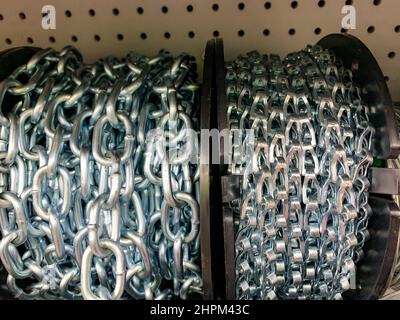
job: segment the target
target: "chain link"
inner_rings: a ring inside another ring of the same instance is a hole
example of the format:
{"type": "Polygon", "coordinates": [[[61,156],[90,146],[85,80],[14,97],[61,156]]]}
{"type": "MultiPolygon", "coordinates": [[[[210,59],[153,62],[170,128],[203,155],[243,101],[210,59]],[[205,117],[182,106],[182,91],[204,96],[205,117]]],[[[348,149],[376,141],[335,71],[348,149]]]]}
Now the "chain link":
{"type": "MultiPolygon", "coordinates": [[[[241,299],[341,299],[343,292],[356,286],[355,276],[356,270],[355,263],[363,257],[362,246],[369,238],[367,227],[369,218],[372,212],[368,204],[369,181],[367,177],[367,171],[373,160],[370,151],[374,130],[368,119],[368,107],[361,101],[359,88],[352,82],[352,75],[333,54],[317,46],[308,46],[305,50],[288,55],[283,61],[276,55],[267,56],[254,52],[241,56],[226,65],[226,74],[229,126],[233,132],[251,129],[255,132],[254,157],[244,152],[233,152],[232,173],[243,175],[242,199],[230,203],[236,214],[235,226],[236,230],[235,246],[236,256],[236,298],[241,299]]],[[[245,135],[242,141],[249,143],[245,135]]]]}
{"type": "Polygon", "coordinates": [[[191,293],[202,293],[202,281],[199,264],[199,166],[189,162],[185,152],[168,159],[169,151],[182,149],[183,139],[181,131],[186,128],[198,130],[198,96],[194,58],[185,54],[174,58],[164,50],[152,59],[131,52],[123,59],[109,57],[92,64],[83,64],[81,54],[71,46],[58,53],[51,49],[39,51],[28,62],[17,69],[0,84],[0,176],[0,258],[8,274],[7,285],[12,294],[21,299],[123,299],[132,297],[138,299],[167,299],[176,296],[185,298],[191,293]],[[10,96],[18,101],[9,105],[10,96]]]}

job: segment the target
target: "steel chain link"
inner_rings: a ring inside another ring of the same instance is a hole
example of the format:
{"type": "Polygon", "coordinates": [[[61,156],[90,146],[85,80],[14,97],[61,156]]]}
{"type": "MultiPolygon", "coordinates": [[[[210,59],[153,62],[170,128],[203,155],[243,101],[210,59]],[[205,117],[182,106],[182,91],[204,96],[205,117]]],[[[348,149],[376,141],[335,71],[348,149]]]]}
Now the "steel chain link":
{"type": "Polygon", "coordinates": [[[189,128],[198,130],[198,97],[194,58],[184,54],[174,58],[164,50],[152,59],[131,52],[123,59],[109,57],[92,64],[83,64],[81,54],[70,46],[58,53],[51,49],[39,51],[28,62],[17,69],[0,84],[0,226],[1,230],[0,257],[8,276],[7,283],[9,290],[19,299],[123,299],[127,298],[166,299],[175,296],[185,298],[191,293],[202,293],[202,283],[199,264],[199,165],[189,163],[187,156],[180,155],[168,160],[169,150],[182,148],[182,129],[189,128]],[[9,96],[17,100],[16,104],[9,104],[9,96]],[[157,135],[149,134],[156,129],[157,135]]]}
{"type": "MultiPolygon", "coordinates": [[[[288,55],[282,62],[277,55],[265,56],[254,51],[226,65],[227,73],[228,121],[232,132],[253,129],[255,133],[254,155],[238,150],[239,144],[234,144],[232,173],[243,175],[242,198],[231,203],[236,213],[236,298],[241,299],[341,299],[343,292],[356,286],[356,262],[363,257],[362,246],[369,238],[367,227],[369,218],[372,212],[368,202],[369,181],[367,171],[373,160],[370,151],[374,130],[368,119],[368,107],[362,102],[359,88],[352,82],[352,75],[333,54],[317,46],[308,46],[305,50],[288,55]]],[[[251,141],[243,134],[240,145],[248,145],[251,141]]]]}

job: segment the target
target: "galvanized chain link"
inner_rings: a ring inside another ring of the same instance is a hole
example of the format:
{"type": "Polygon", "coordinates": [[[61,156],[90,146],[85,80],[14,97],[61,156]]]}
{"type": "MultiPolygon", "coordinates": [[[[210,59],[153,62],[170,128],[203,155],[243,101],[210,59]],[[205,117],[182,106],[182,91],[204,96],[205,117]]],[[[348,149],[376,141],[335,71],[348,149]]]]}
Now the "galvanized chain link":
{"type": "MultiPolygon", "coordinates": [[[[232,132],[252,129],[254,133],[254,154],[234,151],[231,173],[243,175],[242,198],[231,203],[236,212],[236,298],[241,299],[341,299],[344,291],[355,287],[356,262],[363,257],[362,247],[369,237],[367,226],[372,211],[368,204],[368,189],[370,184],[366,173],[373,160],[370,151],[374,130],[368,119],[368,106],[364,105],[360,96],[360,89],[352,82],[352,75],[333,54],[317,46],[308,46],[305,50],[288,55],[282,62],[277,55],[267,56],[252,52],[226,65],[227,73],[228,121],[232,132]]],[[[248,145],[252,141],[242,134],[241,144],[248,145]]]]}
{"type": "Polygon", "coordinates": [[[127,298],[166,299],[176,296],[185,299],[190,293],[203,291],[199,263],[199,166],[189,162],[185,154],[168,159],[169,151],[173,149],[180,150],[183,142],[181,131],[185,128],[198,130],[198,96],[194,58],[184,54],[174,58],[166,51],[151,59],[131,52],[122,60],[110,56],[93,64],[84,64],[79,52],[70,46],[57,53],[51,49],[41,50],[0,84],[0,227],[1,231],[0,256],[3,266],[8,273],[7,284],[12,294],[21,299],[123,299],[127,298]]]}

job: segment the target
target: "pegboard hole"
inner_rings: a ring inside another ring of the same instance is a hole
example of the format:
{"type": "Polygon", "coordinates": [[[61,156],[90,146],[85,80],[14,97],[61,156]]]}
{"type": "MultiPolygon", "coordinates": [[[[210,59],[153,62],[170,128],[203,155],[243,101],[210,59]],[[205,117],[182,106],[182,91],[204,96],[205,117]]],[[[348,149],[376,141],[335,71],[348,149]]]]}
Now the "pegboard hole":
{"type": "Polygon", "coordinates": [[[115,16],[119,15],[119,9],[118,8],[114,8],[112,11],[115,16]]]}
{"type": "Polygon", "coordinates": [[[321,28],[317,27],[318,28],[315,28],[314,32],[316,35],[320,35],[322,31],[321,28]]]}
{"type": "Polygon", "coordinates": [[[187,5],[186,9],[188,12],[192,12],[193,10],[193,6],[191,5],[187,5]]]}
{"type": "Polygon", "coordinates": [[[32,38],[30,37],[28,37],[27,40],[28,43],[31,44],[34,42],[32,38]]]}
{"type": "Polygon", "coordinates": [[[93,16],[91,17],[95,16],[96,12],[95,14],[95,10],[91,9],[88,11],[88,12],[90,16],[93,16]]]}
{"type": "Polygon", "coordinates": [[[143,32],[143,33],[140,34],[141,39],[143,40],[147,39],[147,34],[143,32]]]}
{"type": "Polygon", "coordinates": [[[400,33],[400,25],[398,25],[395,27],[395,31],[396,33],[400,33]]]}
{"type": "Polygon", "coordinates": [[[72,36],[71,37],[72,42],[77,42],[78,40],[77,36],[74,35],[72,36]]]}
{"type": "Polygon", "coordinates": [[[295,35],[296,31],[294,28],[293,28],[291,28],[288,33],[290,33],[288,34],[292,36],[295,35]]]}
{"type": "Polygon", "coordinates": [[[65,16],[69,18],[70,16],[71,18],[72,14],[70,10],[66,10],[65,12],[65,16]]]}
{"type": "Polygon", "coordinates": [[[4,19],[3,15],[1,13],[0,16],[0,21],[4,19]]]}
{"type": "Polygon", "coordinates": [[[216,31],[213,31],[213,36],[215,37],[219,37],[219,33],[220,34],[218,30],[214,30],[216,31]]]}
{"type": "Polygon", "coordinates": [[[396,53],[392,51],[393,52],[389,52],[388,55],[388,57],[391,59],[395,58],[396,54],[396,53]]]}
{"type": "Polygon", "coordinates": [[[6,44],[11,45],[12,44],[12,40],[10,38],[6,38],[5,40],[6,44]]]}
{"type": "Polygon", "coordinates": [[[55,37],[51,36],[49,38],[49,42],[51,43],[55,43],[56,41],[55,37]]]}
{"type": "Polygon", "coordinates": [[[218,11],[219,9],[219,5],[215,3],[215,4],[212,5],[212,10],[214,11],[218,11]]]}
{"type": "Polygon", "coordinates": [[[381,4],[381,0],[374,0],[373,3],[375,6],[379,6],[381,4]]]}
{"type": "Polygon", "coordinates": [[[375,27],[373,26],[369,26],[367,30],[368,33],[374,33],[375,31],[375,27]]]}
{"type": "Polygon", "coordinates": [[[270,34],[270,30],[268,29],[264,29],[263,32],[264,37],[265,36],[269,36],[270,34]]]}
{"type": "Polygon", "coordinates": [[[120,41],[122,41],[124,38],[123,34],[117,34],[117,39],[120,41]]]}
{"type": "Polygon", "coordinates": [[[239,30],[238,32],[238,36],[241,37],[243,37],[245,33],[244,30],[239,30]]]}
{"type": "Polygon", "coordinates": [[[137,9],[137,13],[141,15],[142,14],[144,13],[144,9],[142,7],[138,7],[137,9]]]}
{"type": "Polygon", "coordinates": [[[267,3],[266,1],[264,5],[265,9],[269,10],[270,8],[271,10],[272,5],[271,2],[267,1],[267,3]]]}
{"type": "Polygon", "coordinates": [[[245,8],[245,4],[242,2],[238,4],[238,9],[240,10],[244,10],[245,8]]]}
{"type": "Polygon", "coordinates": [[[20,12],[19,15],[19,16],[21,20],[25,20],[26,18],[26,16],[24,12],[20,12]]]}
{"type": "Polygon", "coordinates": [[[94,39],[97,43],[98,42],[102,39],[101,38],[100,36],[96,34],[95,36],[94,34],[94,39]]]}
{"type": "Polygon", "coordinates": [[[326,3],[325,4],[325,0],[320,0],[319,2],[318,0],[318,5],[320,8],[324,7],[326,3]]]}
{"type": "Polygon", "coordinates": [[[162,6],[161,10],[164,14],[168,13],[168,7],[166,6],[162,6]]]}
{"type": "Polygon", "coordinates": [[[384,78],[387,83],[390,79],[388,76],[385,76],[384,78]]]}
{"type": "Polygon", "coordinates": [[[346,0],[345,5],[353,5],[353,0],[346,0]]]}
{"type": "Polygon", "coordinates": [[[349,31],[347,29],[343,28],[342,28],[340,32],[342,33],[346,33],[349,31]]]}
{"type": "Polygon", "coordinates": [[[195,37],[195,33],[193,31],[189,31],[188,33],[188,37],[190,38],[194,38],[195,37]]]}
{"type": "Polygon", "coordinates": [[[166,39],[170,39],[171,38],[171,34],[169,32],[165,32],[164,34],[164,38],[166,39]]]}
{"type": "Polygon", "coordinates": [[[296,1],[292,1],[291,3],[291,7],[294,9],[296,9],[298,6],[298,2],[296,1]]]}

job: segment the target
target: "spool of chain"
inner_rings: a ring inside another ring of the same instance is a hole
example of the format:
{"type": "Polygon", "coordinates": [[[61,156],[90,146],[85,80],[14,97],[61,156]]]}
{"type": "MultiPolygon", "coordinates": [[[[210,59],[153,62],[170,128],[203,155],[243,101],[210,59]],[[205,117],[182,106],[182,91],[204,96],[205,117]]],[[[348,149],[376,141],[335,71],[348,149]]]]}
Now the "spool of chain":
{"type": "MultiPolygon", "coordinates": [[[[293,298],[340,298],[343,291],[355,286],[355,264],[362,255],[361,247],[369,237],[366,228],[371,210],[368,205],[368,191],[370,183],[366,176],[368,168],[372,163],[372,156],[370,152],[373,130],[369,122],[367,108],[361,100],[358,89],[352,82],[352,75],[331,55],[320,47],[316,46],[289,55],[283,62],[278,56],[263,57],[257,53],[248,54],[227,65],[228,120],[231,130],[255,129],[255,141],[243,145],[255,147],[253,158],[234,160],[231,173],[243,174],[242,200],[240,204],[235,243],[236,253],[236,294],[238,299],[293,298]],[[238,163],[246,163],[238,168],[238,163]]],[[[242,152],[233,154],[250,155],[242,152]]]]}
{"type": "MultiPolygon", "coordinates": [[[[220,99],[219,129],[229,128],[232,147],[231,164],[222,166],[222,177],[225,266],[227,276],[226,297],[238,299],[374,299],[381,297],[388,285],[398,238],[399,223],[398,208],[394,203],[376,195],[399,193],[395,185],[400,172],[389,169],[372,167],[374,159],[387,160],[399,155],[399,138],[391,101],[382,73],[369,50],[358,39],[343,35],[332,35],[323,39],[319,44],[291,54],[282,60],[276,55],[267,56],[254,52],[240,56],[217,71],[221,83],[217,89],[220,99]],[[384,172],[388,188],[382,188],[384,172]]],[[[222,40],[217,55],[220,65],[224,62],[222,40]]]]}
{"type": "MultiPolygon", "coordinates": [[[[175,57],[163,50],[153,59],[131,52],[123,59],[108,57],[91,64],[83,64],[81,54],[70,46],[59,52],[49,49],[20,48],[3,53],[0,92],[0,136],[0,225],[1,229],[0,256],[3,267],[7,273],[7,290],[18,299],[168,299],[174,297],[185,299],[190,295],[203,293],[201,265],[200,241],[199,230],[200,175],[204,178],[209,172],[200,172],[200,165],[189,161],[189,156],[198,157],[197,151],[185,141],[182,132],[186,129],[193,129],[196,133],[200,128],[200,108],[195,59],[186,54],[175,57]]],[[[203,102],[202,110],[210,106],[203,102]]],[[[213,53],[209,48],[206,57],[213,53]]],[[[205,84],[206,91],[212,89],[205,84]]]]}

